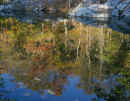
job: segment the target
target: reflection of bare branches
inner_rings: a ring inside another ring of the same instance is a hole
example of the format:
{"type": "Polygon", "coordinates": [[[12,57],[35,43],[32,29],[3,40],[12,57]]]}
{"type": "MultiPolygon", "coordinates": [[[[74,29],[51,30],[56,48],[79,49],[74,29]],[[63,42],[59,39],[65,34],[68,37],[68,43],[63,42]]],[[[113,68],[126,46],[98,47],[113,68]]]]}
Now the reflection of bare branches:
{"type": "Polygon", "coordinates": [[[81,22],[80,25],[80,35],[78,40],[77,51],[77,60],[79,57],[79,50],[81,41],[80,37],[81,38],[82,31],[81,26],[81,22]]]}

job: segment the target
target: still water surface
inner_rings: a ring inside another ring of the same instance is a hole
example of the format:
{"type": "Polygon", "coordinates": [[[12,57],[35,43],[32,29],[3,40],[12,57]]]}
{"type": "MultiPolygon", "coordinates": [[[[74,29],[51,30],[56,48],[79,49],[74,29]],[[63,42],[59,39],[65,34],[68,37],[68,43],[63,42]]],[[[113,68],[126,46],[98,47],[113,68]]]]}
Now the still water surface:
{"type": "Polygon", "coordinates": [[[13,18],[1,18],[0,21],[0,73],[0,99],[15,101],[129,101],[130,97],[130,36],[129,31],[127,26],[122,30],[115,25],[115,27],[109,27],[108,23],[100,21],[94,20],[97,22],[87,19],[88,20],[81,18],[68,20],[64,20],[64,22],[60,22],[42,21],[38,23],[34,24],[19,21],[13,18]]]}

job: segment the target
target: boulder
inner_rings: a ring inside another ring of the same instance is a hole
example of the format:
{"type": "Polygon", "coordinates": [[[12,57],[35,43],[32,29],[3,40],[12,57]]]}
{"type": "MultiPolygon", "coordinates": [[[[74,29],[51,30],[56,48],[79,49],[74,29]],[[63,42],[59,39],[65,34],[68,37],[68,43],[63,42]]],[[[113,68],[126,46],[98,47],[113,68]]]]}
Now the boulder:
{"type": "Polygon", "coordinates": [[[72,16],[80,16],[87,17],[85,16],[92,17],[110,17],[111,15],[114,16],[128,16],[126,17],[130,16],[130,0],[108,0],[106,3],[102,4],[97,3],[95,4],[91,4],[86,6],[85,7],[83,3],[81,3],[75,8],[74,8],[70,14],[72,16]]]}
{"type": "Polygon", "coordinates": [[[115,16],[120,16],[119,12],[120,14],[121,12],[121,16],[130,16],[130,0],[109,0],[104,4],[108,5],[108,6],[113,8],[112,15],[115,16]]]}
{"type": "Polygon", "coordinates": [[[70,14],[71,16],[86,17],[109,17],[109,8],[110,10],[109,6],[101,4],[94,4],[90,5],[87,7],[83,7],[82,4],[78,4],[80,5],[78,6],[73,10],[72,11],[70,14]]]}

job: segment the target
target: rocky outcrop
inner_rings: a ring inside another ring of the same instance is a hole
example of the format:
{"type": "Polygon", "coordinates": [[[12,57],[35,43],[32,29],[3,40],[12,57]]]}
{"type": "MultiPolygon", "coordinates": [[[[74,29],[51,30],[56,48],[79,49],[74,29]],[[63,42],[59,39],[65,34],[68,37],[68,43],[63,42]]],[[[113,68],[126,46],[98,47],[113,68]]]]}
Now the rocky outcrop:
{"type": "Polygon", "coordinates": [[[78,6],[73,10],[72,11],[70,14],[71,16],[84,17],[109,17],[111,13],[110,12],[111,8],[109,6],[102,4],[96,4],[88,5],[87,7],[83,7],[82,4],[83,3],[79,4],[79,6],[78,6]]]}
{"type": "Polygon", "coordinates": [[[128,16],[126,17],[130,16],[130,0],[109,0],[104,4],[107,5],[112,8],[113,8],[112,15],[115,16],[121,16],[119,15],[123,16],[128,16]],[[119,14],[119,13],[120,13],[121,14],[119,14]]]}
{"type": "Polygon", "coordinates": [[[72,10],[73,11],[69,14],[72,16],[76,16],[91,17],[108,17],[112,15],[113,16],[126,16],[126,17],[130,16],[130,0],[108,0],[106,3],[102,4],[100,4],[98,3],[85,6],[84,5],[83,3],[79,4],[79,6],[78,6],[72,10]]]}

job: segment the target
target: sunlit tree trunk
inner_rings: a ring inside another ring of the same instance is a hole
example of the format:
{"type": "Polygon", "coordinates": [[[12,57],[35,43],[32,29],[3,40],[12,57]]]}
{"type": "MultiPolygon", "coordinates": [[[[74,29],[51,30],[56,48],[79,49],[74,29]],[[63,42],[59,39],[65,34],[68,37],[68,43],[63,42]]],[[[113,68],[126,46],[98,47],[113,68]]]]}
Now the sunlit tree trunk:
{"type": "Polygon", "coordinates": [[[89,63],[87,63],[88,65],[87,64],[88,69],[87,67],[88,71],[89,74],[87,75],[89,76],[88,79],[88,84],[89,86],[88,90],[90,93],[91,87],[92,78],[92,74],[91,61],[90,53],[91,49],[91,43],[92,39],[91,41],[92,36],[91,33],[91,28],[90,30],[89,26],[87,26],[86,31],[86,54],[85,52],[86,55],[85,56],[87,57],[87,61],[85,61],[89,63]]]}
{"type": "Polygon", "coordinates": [[[69,35],[68,34],[67,24],[67,20],[64,20],[65,32],[65,36],[69,35]]]}
{"type": "Polygon", "coordinates": [[[111,43],[110,44],[112,47],[112,40],[111,42],[112,38],[112,29],[109,29],[107,35],[108,33],[108,39],[109,37],[108,42],[110,41],[111,43]]]}
{"type": "Polygon", "coordinates": [[[100,35],[99,42],[100,40],[99,44],[100,50],[100,80],[102,78],[103,66],[103,57],[104,43],[104,28],[99,29],[101,30],[100,35]]]}
{"type": "Polygon", "coordinates": [[[44,35],[44,23],[42,23],[42,32],[44,35]]]}
{"type": "Polygon", "coordinates": [[[77,60],[79,57],[79,50],[81,42],[81,38],[80,40],[82,32],[81,26],[82,28],[82,24],[80,22],[80,35],[78,40],[77,53],[77,60]]]}
{"type": "Polygon", "coordinates": [[[68,0],[69,2],[68,8],[70,9],[71,7],[71,0],[68,0]]]}
{"type": "Polygon", "coordinates": [[[68,38],[67,40],[68,33],[67,22],[67,21],[68,20],[64,19],[64,23],[65,31],[65,45],[67,48],[67,42],[68,38]]]}
{"type": "Polygon", "coordinates": [[[80,44],[80,38],[78,41],[77,52],[77,60],[79,56],[79,52],[80,44]]]}

